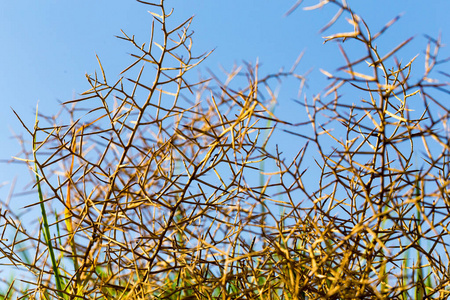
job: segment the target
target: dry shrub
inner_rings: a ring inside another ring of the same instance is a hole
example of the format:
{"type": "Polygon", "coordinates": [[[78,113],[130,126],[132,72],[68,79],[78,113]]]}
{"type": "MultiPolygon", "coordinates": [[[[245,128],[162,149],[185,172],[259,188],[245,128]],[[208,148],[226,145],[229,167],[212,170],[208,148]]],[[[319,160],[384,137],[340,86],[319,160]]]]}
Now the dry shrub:
{"type": "Polygon", "coordinates": [[[51,298],[82,299],[370,299],[446,298],[448,293],[448,247],[447,243],[449,200],[447,191],[449,135],[447,126],[448,110],[444,102],[448,85],[432,78],[432,70],[444,61],[436,57],[442,42],[430,38],[425,55],[425,73],[413,83],[414,59],[404,64],[396,59],[397,54],[409,41],[402,42],[391,50],[377,49],[376,41],[397,19],[377,33],[371,33],[364,20],[350,10],[342,0],[321,1],[315,8],[334,4],[339,9],[326,28],[346,17],[352,28],[349,32],[333,34],[326,41],[352,40],[366,49],[364,57],[351,58],[340,45],[346,64],[334,74],[322,71],[332,81],[324,93],[298,104],[297,109],[306,109],[309,121],[292,124],[275,116],[271,110],[278,99],[274,88],[282,78],[296,78],[303,84],[305,78],[292,71],[260,77],[257,65],[235,68],[222,79],[216,76],[195,82],[188,72],[209,55],[193,56],[190,28],[191,18],[173,28],[166,21],[171,15],[162,0],[160,4],[138,1],[150,6],[154,18],[150,43],[142,45],[125,33],[120,37],[134,46],[133,62],[116,82],[108,81],[99,59],[101,74],[87,77],[91,87],[81,98],[64,103],[61,114],[54,116],[39,115],[34,127],[24,125],[33,140],[33,150],[24,148],[22,157],[38,175],[36,186],[44,191],[38,204],[53,223],[43,220],[37,235],[24,230],[18,216],[2,210],[2,256],[27,274],[21,281],[9,282],[4,298],[47,299],[51,298]],[[291,160],[272,144],[275,133],[285,138],[287,145],[294,139],[307,142],[291,160]],[[365,97],[353,104],[338,92],[346,86],[365,97]],[[303,183],[305,176],[316,178],[316,185],[303,183]]]}

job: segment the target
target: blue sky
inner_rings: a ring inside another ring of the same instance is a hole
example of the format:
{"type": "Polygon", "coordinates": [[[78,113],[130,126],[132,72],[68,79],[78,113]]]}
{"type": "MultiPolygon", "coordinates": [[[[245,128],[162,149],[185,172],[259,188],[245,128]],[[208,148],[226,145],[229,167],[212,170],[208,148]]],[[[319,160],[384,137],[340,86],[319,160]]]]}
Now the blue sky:
{"type": "MultiPolygon", "coordinates": [[[[110,78],[118,77],[119,72],[126,67],[130,60],[126,53],[133,51],[127,43],[114,37],[121,34],[120,29],[135,35],[141,42],[148,41],[152,16],[146,12],[150,8],[131,0],[66,1],[52,0],[40,1],[25,0],[21,1],[2,1],[0,12],[0,31],[2,42],[0,49],[0,117],[3,122],[0,128],[0,139],[3,145],[0,149],[0,158],[7,159],[14,155],[19,149],[17,142],[11,138],[12,130],[20,134],[23,130],[9,107],[14,109],[28,125],[33,126],[34,110],[39,100],[40,111],[48,114],[57,113],[59,105],[58,101],[70,100],[89,88],[85,76],[99,70],[95,55],[99,56],[110,78]]],[[[288,17],[283,16],[296,1],[240,0],[219,1],[203,0],[172,0],[167,3],[175,7],[173,21],[178,22],[195,14],[191,28],[194,32],[194,52],[199,54],[216,48],[215,52],[197,69],[202,72],[208,68],[219,74],[220,64],[229,70],[233,64],[240,64],[244,61],[256,62],[257,58],[262,65],[262,73],[276,72],[282,67],[289,69],[301,51],[306,51],[298,70],[301,74],[313,68],[308,81],[307,97],[319,93],[326,83],[324,76],[319,73],[318,68],[333,70],[344,62],[335,44],[323,44],[322,35],[318,31],[335,12],[335,8],[304,12],[301,8],[288,17]]],[[[405,14],[383,38],[379,45],[385,46],[385,53],[410,36],[417,36],[404,52],[405,61],[422,52],[426,45],[424,34],[436,37],[441,30],[444,44],[450,37],[449,0],[424,1],[420,0],[398,0],[394,1],[378,0],[348,0],[351,7],[364,18],[375,32],[401,12],[405,14]]],[[[15,165],[1,165],[0,182],[10,182],[15,175],[25,179],[22,183],[28,182],[29,178],[24,167],[19,168],[15,165]]],[[[281,110],[289,107],[291,99],[296,98],[295,87],[287,86],[283,95],[281,110]]],[[[0,188],[0,199],[5,199],[10,186],[6,185],[0,188]]],[[[448,48],[443,48],[442,57],[449,56],[448,48]]],[[[288,117],[295,118],[295,112],[286,111],[288,117]]],[[[423,63],[419,56],[417,65],[422,69],[423,63]]],[[[305,0],[304,6],[318,2],[305,0]]]]}

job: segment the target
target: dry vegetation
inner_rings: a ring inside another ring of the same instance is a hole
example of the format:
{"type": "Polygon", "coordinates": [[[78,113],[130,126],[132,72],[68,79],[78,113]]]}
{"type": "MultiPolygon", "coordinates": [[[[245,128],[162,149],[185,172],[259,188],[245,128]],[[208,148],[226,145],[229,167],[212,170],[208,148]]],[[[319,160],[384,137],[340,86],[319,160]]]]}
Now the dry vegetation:
{"type": "Polygon", "coordinates": [[[24,147],[21,159],[27,162],[37,177],[33,194],[40,197],[31,208],[42,210],[43,220],[36,220],[37,232],[24,229],[23,221],[3,204],[1,215],[1,262],[16,266],[21,276],[11,281],[4,277],[3,299],[389,299],[447,299],[449,292],[449,259],[448,232],[450,200],[448,195],[449,173],[448,85],[433,78],[432,70],[446,60],[438,60],[439,40],[429,39],[425,54],[425,73],[419,76],[414,59],[402,63],[395,58],[408,39],[389,49],[377,49],[376,41],[397,19],[378,32],[371,32],[364,21],[346,6],[344,0],[321,1],[317,7],[327,5],[336,7],[336,16],[325,26],[332,31],[334,22],[348,19],[349,32],[330,35],[326,40],[340,42],[345,64],[334,74],[322,71],[332,82],[321,95],[297,103],[296,109],[306,110],[310,120],[293,125],[274,116],[272,108],[277,99],[274,87],[285,77],[297,78],[302,86],[305,77],[295,74],[295,67],[290,72],[259,76],[257,65],[234,69],[222,81],[220,76],[194,83],[188,73],[208,55],[196,57],[191,53],[190,19],[181,24],[168,26],[171,12],[164,3],[145,3],[153,13],[152,35],[147,45],[138,44],[134,37],[124,33],[121,38],[133,45],[135,62],[125,69],[119,81],[109,82],[100,62],[101,73],[87,77],[91,87],[81,98],[65,103],[60,114],[55,116],[37,115],[34,127],[23,123],[33,142],[33,148],[24,147]],[[292,159],[286,159],[271,138],[278,133],[290,137],[285,141],[302,140],[305,145],[292,159]],[[352,46],[364,47],[366,56],[353,58],[346,54],[344,40],[353,40],[352,46]],[[349,101],[338,92],[345,87],[365,96],[349,101]],[[316,186],[304,184],[304,176],[316,177],[316,186]],[[241,83],[246,78],[246,87],[237,89],[236,79],[241,83]]]}

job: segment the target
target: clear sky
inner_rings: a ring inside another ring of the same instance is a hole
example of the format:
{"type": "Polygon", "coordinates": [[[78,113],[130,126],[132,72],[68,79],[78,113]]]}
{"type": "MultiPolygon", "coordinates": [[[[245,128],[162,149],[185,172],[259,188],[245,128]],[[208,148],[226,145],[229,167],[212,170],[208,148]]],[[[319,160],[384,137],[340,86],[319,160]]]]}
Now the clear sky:
{"type": "MultiPolygon", "coordinates": [[[[24,0],[20,1],[2,1],[0,12],[0,30],[2,45],[0,49],[0,117],[2,121],[0,128],[0,158],[8,159],[19,150],[16,140],[11,139],[12,130],[18,133],[24,132],[10,107],[16,111],[29,126],[33,125],[35,107],[39,100],[40,111],[50,114],[58,112],[58,101],[70,100],[89,88],[84,75],[99,70],[95,55],[99,56],[110,78],[115,78],[130,61],[126,54],[133,50],[126,42],[114,37],[121,34],[120,29],[142,41],[148,41],[152,16],[146,12],[150,7],[131,0],[64,1],[56,0],[24,0]]],[[[240,64],[244,61],[254,62],[258,59],[263,65],[262,73],[276,72],[282,67],[289,69],[301,51],[305,50],[305,56],[298,69],[301,74],[313,68],[305,93],[309,96],[320,92],[326,83],[318,68],[331,70],[345,63],[335,44],[324,44],[319,30],[335,12],[334,8],[315,11],[304,11],[300,8],[288,17],[283,16],[296,1],[240,0],[217,1],[205,0],[172,0],[167,3],[175,7],[174,20],[177,21],[195,15],[191,29],[195,31],[194,37],[194,52],[199,54],[215,48],[215,52],[198,68],[199,72],[208,68],[219,73],[219,64],[229,70],[234,63],[240,64]]],[[[425,1],[421,0],[349,0],[350,7],[365,18],[374,31],[381,29],[384,24],[400,13],[405,14],[383,38],[386,52],[410,36],[417,36],[405,52],[405,61],[419,53],[423,54],[427,41],[422,34],[437,37],[441,31],[444,44],[450,40],[450,0],[425,1]]],[[[25,168],[1,164],[0,182],[11,181],[14,176],[30,180],[25,168]]],[[[5,199],[10,186],[6,185],[0,188],[0,199],[5,199]]],[[[283,103],[288,103],[298,95],[283,93],[283,103]]],[[[449,56],[449,49],[444,47],[442,57],[449,56]]],[[[294,112],[285,111],[291,118],[295,118],[294,112]]],[[[305,6],[318,2],[305,0],[305,6]]],[[[420,68],[423,63],[419,56],[420,68]]],[[[296,89],[287,87],[290,92],[296,89]]]]}

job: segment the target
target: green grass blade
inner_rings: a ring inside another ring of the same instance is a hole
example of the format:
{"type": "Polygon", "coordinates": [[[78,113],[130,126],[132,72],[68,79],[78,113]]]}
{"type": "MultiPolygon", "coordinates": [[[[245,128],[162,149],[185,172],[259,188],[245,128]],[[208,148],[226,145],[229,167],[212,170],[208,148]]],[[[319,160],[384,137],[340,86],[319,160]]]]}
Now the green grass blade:
{"type": "Polygon", "coordinates": [[[44,231],[43,232],[44,238],[49,251],[50,256],[55,277],[56,285],[58,291],[58,295],[63,299],[65,299],[63,292],[62,294],[63,289],[62,284],[62,280],[60,276],[59,271],[58,265],[56,259],[51,241],[51,238],[49,226],[47,218],[47,215],[44,203],[44,199],[41,187],[38,170],[36,152],[36,131],[38,122],[37,115],[37,108],[36,110],[35,133],[33,136],[33,148],[34,164],[34,168],[36,180],[38,191],[39,200],[41,211],[44,231]]]}

